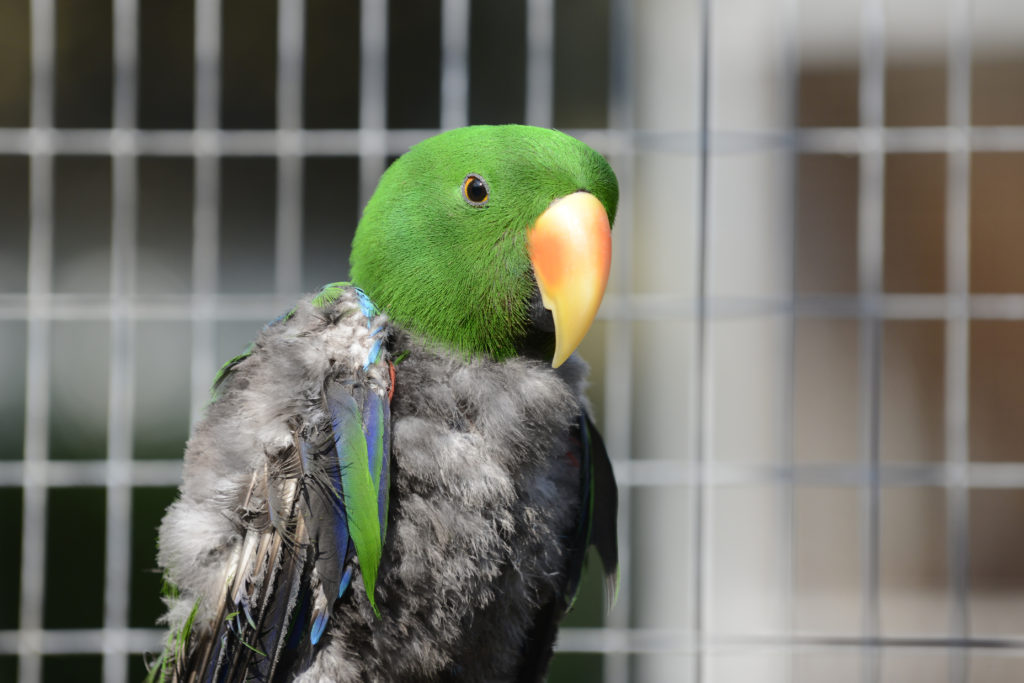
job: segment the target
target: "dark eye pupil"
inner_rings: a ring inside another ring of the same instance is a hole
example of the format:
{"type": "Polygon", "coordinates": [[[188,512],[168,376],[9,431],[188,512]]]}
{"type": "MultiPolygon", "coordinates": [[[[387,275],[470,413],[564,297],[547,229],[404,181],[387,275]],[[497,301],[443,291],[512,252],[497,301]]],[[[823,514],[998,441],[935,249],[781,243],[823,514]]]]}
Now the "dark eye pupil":
{"type": "Polygon", "coordinates": [[[484,182],[478,178],[472,178],[467,182],[466,189],[466,195],[469,200],[473,202],[483,202],[487,197],[487,188],[484,182]]]}

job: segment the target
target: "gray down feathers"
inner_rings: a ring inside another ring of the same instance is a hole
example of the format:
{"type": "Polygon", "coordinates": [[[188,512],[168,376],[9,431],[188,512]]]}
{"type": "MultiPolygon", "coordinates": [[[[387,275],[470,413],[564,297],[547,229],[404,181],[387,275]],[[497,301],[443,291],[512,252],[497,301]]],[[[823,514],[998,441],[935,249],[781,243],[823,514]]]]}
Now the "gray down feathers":
{"type": "MultiPolygon", "coordinates": [[[[336,608],[320,651],[300,681],[437,680],[453,677],[468,681],[512,680],[523,642],[538,608],[552,599],[564,584],[562,547],[578,515],[579,473],[567,457],[569,428],[581,410],[586,365],[575,356],[556,371],[541,361],[519,358],[498,362],[481,358],[469,360],[429,347],[390,325],[382,314],[371,327],[386,326],[385,359],[410,351],[398,366],[392,408],[392,485],[388,532],[379,573],[377,595],[381,618],[374,617],[357,574],[336,608]]],[[[320,310],[304,299],[292,317],[263,329],[251,354],[229,376],[187,445],[181,498],[169,508],[160,530],[159,562],[182,595],[169,603],[168,626],[178,629],[197,599],[201,599],[196,629],[206,628],[222,597],[226,565],[238,547],[246,525],[237,514],[240,499],[267,456],[293,443],[289,423],[311,409],[329,373],[353,376],[362,367],[373,341],[353,291],[347,289],[337,302],[320,310]]],[[[387,372],[386,362],[371,367],[369,372],[387,372]]]]}

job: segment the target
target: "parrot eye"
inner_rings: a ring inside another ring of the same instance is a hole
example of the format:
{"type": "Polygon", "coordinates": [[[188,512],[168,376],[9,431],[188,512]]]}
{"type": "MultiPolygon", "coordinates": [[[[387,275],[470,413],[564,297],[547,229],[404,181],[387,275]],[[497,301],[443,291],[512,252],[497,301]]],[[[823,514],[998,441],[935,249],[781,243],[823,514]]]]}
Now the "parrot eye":
{"type": "Polygon", "coordinates": [[[489,188],[487,184],[479,175],[469,173],[463,181],[462,192],[465,200],[470,204],[474,206],[482,206],[489,200],[489,188]]]}

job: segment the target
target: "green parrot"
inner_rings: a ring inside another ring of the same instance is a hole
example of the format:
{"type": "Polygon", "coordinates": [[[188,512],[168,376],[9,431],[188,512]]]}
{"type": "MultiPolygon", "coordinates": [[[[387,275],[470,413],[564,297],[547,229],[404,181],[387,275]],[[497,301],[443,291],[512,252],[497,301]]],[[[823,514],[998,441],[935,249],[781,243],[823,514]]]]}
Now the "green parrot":
{"type": "Polygon", "coordinates": [[[264,328],[249,350],[226,363],[214,381],[214,397],[186,446],[183,485],[160,527],[158,561],[165,573],[168,643],[149,678],[170,681],[535,681],[544,679],[561,619],[574,602],[587,549],[595,546],[610,595],[617,587],[616,488],[609,459],[583,398],[587,367],[574,352],[596,315],[607,282],[618,190],[615,175],[603,157],[581,142],[556,130],[510,125],[469,127],[445,132],[415,145],[386,170],[358,225],[350,256],[351,283],[331,283],[264,328]]]}

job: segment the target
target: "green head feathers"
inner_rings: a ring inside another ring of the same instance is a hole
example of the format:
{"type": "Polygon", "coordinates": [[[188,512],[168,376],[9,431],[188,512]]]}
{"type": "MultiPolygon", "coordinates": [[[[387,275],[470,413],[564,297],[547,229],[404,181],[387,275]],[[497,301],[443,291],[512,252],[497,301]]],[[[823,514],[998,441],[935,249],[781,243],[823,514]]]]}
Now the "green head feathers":
{"type": "Polygon", "coordinates": [[[529,304],[536,286],[527,247],[527,231],[554,201],[581,190],[592,193],[604,207],[610,222],[614,219],[618,197],[616,177],[605,159],[582,142],[557,131],[518,125],[467,127],[446,132],[417,144],[388,168],[364,211],[351,248],[351,279],[398,324],[445,346],[471,355],[484,353],[501,360],[515,354],[517,344],[527,332],[529,304]]]}

